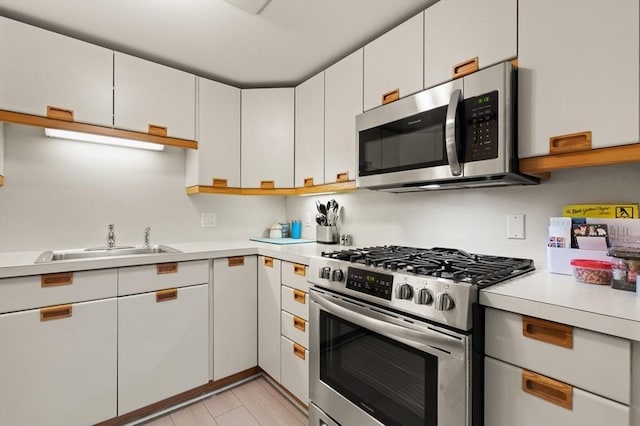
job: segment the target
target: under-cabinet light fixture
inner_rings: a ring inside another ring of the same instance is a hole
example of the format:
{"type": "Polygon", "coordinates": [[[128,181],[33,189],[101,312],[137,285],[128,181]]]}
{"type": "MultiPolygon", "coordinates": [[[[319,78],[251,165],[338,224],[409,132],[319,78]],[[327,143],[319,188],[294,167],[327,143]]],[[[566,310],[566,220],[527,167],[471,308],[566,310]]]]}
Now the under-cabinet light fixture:
{"type": "Polygon", "coordinates": [[[119,138],[108,136],[64,130],[45,128],[45,133],[47,137],[78,141],[110,145],[147,150],[160,151],[164,150],[165,146],[160,144],[119,138]]]}

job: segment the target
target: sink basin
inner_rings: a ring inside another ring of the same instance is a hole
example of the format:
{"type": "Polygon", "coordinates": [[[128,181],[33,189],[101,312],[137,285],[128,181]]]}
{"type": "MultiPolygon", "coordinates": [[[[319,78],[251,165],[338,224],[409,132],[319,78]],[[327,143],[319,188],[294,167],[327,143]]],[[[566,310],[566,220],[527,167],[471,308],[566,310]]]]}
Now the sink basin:
{"type": "Polygon", "coordinates": [[[178,250],[164,245],[156,245],[145,247],[116,247],[111,249],[107,248],[97,248],[78,250],[44,251],[36,260],[35,263],[46,263],[63,260],[70,260],[92,258],[99,258],[117,256],[140,255],[171,253],[182,253],[178,250]]]}

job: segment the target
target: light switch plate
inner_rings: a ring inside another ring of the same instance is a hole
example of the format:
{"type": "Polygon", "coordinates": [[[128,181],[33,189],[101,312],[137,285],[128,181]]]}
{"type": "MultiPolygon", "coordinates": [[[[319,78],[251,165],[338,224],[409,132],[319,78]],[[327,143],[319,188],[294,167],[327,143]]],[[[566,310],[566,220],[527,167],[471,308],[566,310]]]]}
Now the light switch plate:
{"type": "Polygon", "coordinates": [[[216,227],[217,225],[217,215],[214,213],[201,213],[201,227],[216,227]]]}
{"type": "Polygon", "coordinates": [[[507,217],[507,239],[525,239],[525,214],[508,214],[507,217]]]}
{"type": "Polygon", "coordinates": [[[312,223],[311,224],[312,218],[312,213],[310,212],[305,212],[305,224],[304,222],[305,227],[311,227],[312,223]]]}

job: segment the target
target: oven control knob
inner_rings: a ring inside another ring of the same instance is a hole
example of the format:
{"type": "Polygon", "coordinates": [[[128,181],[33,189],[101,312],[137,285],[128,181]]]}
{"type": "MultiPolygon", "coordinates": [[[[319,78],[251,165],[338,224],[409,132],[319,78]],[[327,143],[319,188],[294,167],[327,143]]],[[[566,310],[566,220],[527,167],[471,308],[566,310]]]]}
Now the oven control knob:
{"type": "Polygon", "coordinates": [[[335,269],[334,271],[333,269],[331,281],[340,282],[342,282],[344,279],[344,275],[343,271],[339,269],[335,269]]]}
{"type": "Polygon", "coordinates": [[[330,279],[330,275],[331,269],[330,267],[323,267],[319,269],[319,278],[324,279],[330,279]]]}
{"type": "Polygon", "coordinates": [[[396,298],[399,299],[411,299],[413,295],[413,287],[408,284],[405,283],[400,285],[396,287],[395,294],[396,298]]]}
{"type": "Polygon", "coordinates": [[[428,305],[432,303],[433,302],[433,298],[431,293],[426,287],[416,290],[416,291],[414,295],[414,302],[417,304],[424,305],[428,305]]]}
{"type": "Polygon", "coordinates": [[[454,302],[450,295],[446,292],[440,292],[436,294],[435,307],[436,310],[445,311],[453,309],[454,305],[454,302]]]}

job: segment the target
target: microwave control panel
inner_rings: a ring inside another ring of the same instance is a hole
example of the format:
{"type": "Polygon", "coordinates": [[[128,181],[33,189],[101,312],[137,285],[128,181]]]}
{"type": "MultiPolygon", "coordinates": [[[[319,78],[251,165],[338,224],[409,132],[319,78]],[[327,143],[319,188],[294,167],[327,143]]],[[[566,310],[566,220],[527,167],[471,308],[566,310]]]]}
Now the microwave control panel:
{"type": "Polygon", "coordinates": [[[388,300],[391,300],[392,296],[393,275],[376,272],[357,268],[349,267],[348,269],[346,287],[348,289],[356,291],[388,300]]]}
{"type": "Polygon", "coordinates": [[[498,158],[498,90],[475,97],[464,99],[464,108],[466,119],[466,142],[464,148],[464,162],[471,162],[498,158]]]}

